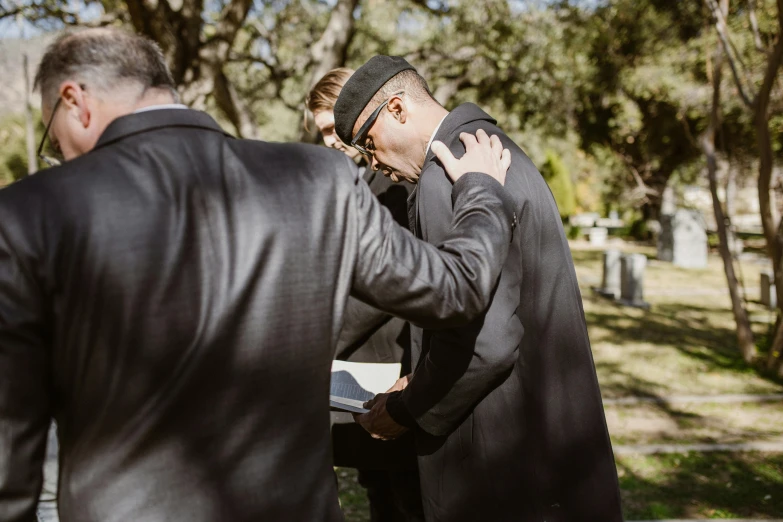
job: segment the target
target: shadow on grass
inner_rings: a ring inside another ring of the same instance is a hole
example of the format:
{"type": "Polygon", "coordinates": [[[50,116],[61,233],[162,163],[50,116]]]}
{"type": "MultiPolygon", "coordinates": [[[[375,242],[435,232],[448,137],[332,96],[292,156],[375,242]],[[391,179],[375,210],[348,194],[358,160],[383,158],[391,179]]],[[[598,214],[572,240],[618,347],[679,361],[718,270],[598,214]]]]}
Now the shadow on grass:
{"type": "MultiPolygon", "coordinates": [[[[685,304],[668,303],[659,305],[639,316],[632,316],[625,313],[625,309],[618,305],[611,305],[612,311],[586,311],[587,325],[600,327],[604,331],[590,336],[593,343],[606,342],[620,346],[626,345],[630,346],[642,343],[673,347],[684,355],[702,362],[705,366],[705,371],[726,370],[738,373],[756,373],[770,382],[783,385],[783,380],[761,370],[761,364],[754,366],[746,364],[736,346],[736,333],[732,325],[726,326],[716,326],[708,320],[708,314],[715,313],[715,309],[685,304]]],[[[764,357],[759,357],[760,364],[764,357]]]]}
{"type": "Polygon", "coordinates": [[[642,520],[672,518],[735,518],[748,517],[763,518],[779,516],[783,511],[783,455],[774,455],[754,453],[695,453],[683,455],[630,456],[618,457],[617,462],[626,520],[642,520]]]}

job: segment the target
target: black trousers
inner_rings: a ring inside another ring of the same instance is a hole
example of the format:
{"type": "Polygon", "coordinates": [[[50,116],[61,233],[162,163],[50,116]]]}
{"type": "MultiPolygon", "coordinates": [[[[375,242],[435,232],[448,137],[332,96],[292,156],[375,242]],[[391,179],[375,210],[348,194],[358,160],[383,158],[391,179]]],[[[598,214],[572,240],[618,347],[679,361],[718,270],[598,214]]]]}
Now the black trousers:
{"type": "Polygon", "coordinates": [[[418,470],[391,471],[383,470],[358,470],[359,483],[366,488],[370,506],[371,522],[424,522],[424,516],[422,504],[418,470]]]}

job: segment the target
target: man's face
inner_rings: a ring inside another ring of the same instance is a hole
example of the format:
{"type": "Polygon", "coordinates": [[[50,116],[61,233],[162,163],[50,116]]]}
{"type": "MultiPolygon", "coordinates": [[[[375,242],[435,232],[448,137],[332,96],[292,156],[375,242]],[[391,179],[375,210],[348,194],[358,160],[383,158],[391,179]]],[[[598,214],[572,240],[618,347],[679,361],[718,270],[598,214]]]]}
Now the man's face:
{"type": "MultiPolygon", "coordinates": [[[[413,183],[417,182],[425,157],[424,151],[425,145],[420,143],[409,113],[400,95],[394,95],[380,112],[364,138],[360,143],[370,154],[369,160],[372,170],[380,170],[385,176],[390,177],[395,183],[404,180],[413,183]]],[[[355,135],[368,118],[360,118],[356,123],[353,130],[355,135]]]]}
{"type": "Polygon", "coordinates": [[[361,153],[354,148],[344,144],[335,131],[334,111],[325,110],[314,113],[314,117],[315,123],[323,137],[324,143],[327,147],[333,148],[342,152],[352,159],[356,159],[361,153]]]}

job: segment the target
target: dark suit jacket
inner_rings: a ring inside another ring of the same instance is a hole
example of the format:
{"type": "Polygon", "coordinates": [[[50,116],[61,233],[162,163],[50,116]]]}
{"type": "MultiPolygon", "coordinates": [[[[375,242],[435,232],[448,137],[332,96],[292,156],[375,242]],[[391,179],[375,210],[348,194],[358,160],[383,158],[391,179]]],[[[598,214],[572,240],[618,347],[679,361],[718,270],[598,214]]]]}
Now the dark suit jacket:
{"type": "MultiPolygon", "coordinates": [[[[411,372],[410,353],[410,328],[404,320],[390,316],[351,297],[345,309],[343,327],[338,338],[335,358],[355,362],[380,363],[401,363],[401,374],[406,375],[411,372]]],[[[334,462],[336,466],[383,470],[415,470],[417,466],[412,432],[391,442],[372,438],[361,426],[356,423],[350,413],[332,412],[332,438],[334,462]]],[[[406,183],[395,183],[381,173],[363,166],[358,168],[362,178],[384,207],[388,209],[399,226],[408,227],[407,201],[413,185],[406,183]]]]}
{"type": "MultiPolygon", "coordinates": [[[[458,134],[480,130],[498,135],[513,157],[505,185],[514,200],[519,224],[489,310],[467,327],[441,331],[414,329],[413,354],[415,373],[406,390],[390,400],[389,412],[396,417],[411,415],[420,428],[416,434],[424,505],[427,521],[622,522],[617,478],[574,268],[556,204],[543,178],[523,151],[508,138],[488,115],[471,103],[457,108],[445,118],[435,138],[444,142],[456,156],[465,153],[458,134]]],[[[426,158],[417,188],[411,200],[411,222],[416,235],[434,244],[443,244],[453,217],[449,194],[453,188],[431,150],[426,158]]]]}
{"type": "Polygon", "coordinates": [[[91,153],[0,190],[0,521],[34,521],[49,418],[57,418],[60,447],[59,509],[61,522],[163,521],[342,520],[331,465],[327,395],[332,354],[349,292],[377,307],[426,326],[469,321],[485,307],[508,250],[512,216],[504,206],[505,191],[487,175],[468,174],[455,185],[453,196],[458,215],[453,235],[440,251],[402,230],[357,177],[343,153],[301,144],[274,144],[229,138],[207,114],[188,110],[159,110],[120,117],[107,128],[91,153]]]}

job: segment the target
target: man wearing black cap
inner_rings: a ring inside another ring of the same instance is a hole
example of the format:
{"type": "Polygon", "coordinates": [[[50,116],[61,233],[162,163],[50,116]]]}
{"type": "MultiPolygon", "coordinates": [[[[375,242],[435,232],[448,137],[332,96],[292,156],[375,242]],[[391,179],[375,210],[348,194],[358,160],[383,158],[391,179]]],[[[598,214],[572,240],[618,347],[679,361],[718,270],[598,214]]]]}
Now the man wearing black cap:
{"type": "Polygon", "coordinates": [[[373,168],[392,178],[417,183],[409,202],[410,227],[417,236],[437,245],[444,241],[453,212],[450,198],[451,184],[435,154],[447,146],[454,154],[461,154],[460,134],[482,130],[497,135],[513,155],[505,186],[513,197],[519,225],[492,301],[486,313],[467,327],[444,330],[413,329],[413,373],[370,402],[373,411],[356,419],[377,438],[393,439],[411,428],[415,433],[425,513],[428,521],[579,521],[622,522],[617,477],[575,273],[556,204],[543,178],[523,151],[497,128],[493,119],[474,104],[464,104],[449,113],[432,98],[426,83],[402,57],[376,56],[356,71],[343,88],[335,108],[336,130],[341,139],[367,155],[373,168]]]}

